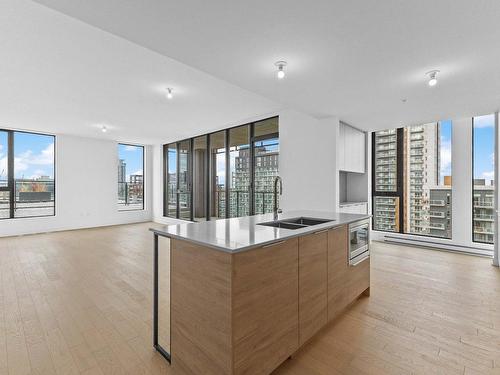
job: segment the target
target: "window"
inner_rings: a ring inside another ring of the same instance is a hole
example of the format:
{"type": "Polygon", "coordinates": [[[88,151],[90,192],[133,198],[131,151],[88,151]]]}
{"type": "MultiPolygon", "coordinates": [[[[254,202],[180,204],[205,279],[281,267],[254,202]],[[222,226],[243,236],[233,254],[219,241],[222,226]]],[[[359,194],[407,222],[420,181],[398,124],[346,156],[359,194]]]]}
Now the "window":
{"type": "Polygon", "coordinates": [[[0,130],[0,219],[51,216],[55,215],[55,161],[54,156],[55,152],[55,137],[50,135],[4,130],[0,130]]]}
{"type": "Polygon", "coordinates": [[[198,221],[243,216],[272,211],[273,187],[274,178],[278,175],[279,135],[277,117],[268,119],[169,144],[164,146],[164,184],[165,190],[164,215],[172,217],[198,221]]]}
{"type": "Polygon", "coordinates": [[[495,168],[494,162],[495,156],[495,119],[493,114],[489,115],[473,117],[473,205],[472,209],[473,213],[473,241],[477,242],[494,244],[494,192],[495,176],[494,172],[495,168]]]}
{"type": "Polygon", "coordinates": [[[407,157],[405,163],[405,203],[404,207],[406,215],[404,228],[406,233],[446,238],[451,238],[452,223],[451,214],[452,207],[451,164],[451,133],[452,125],[450,120],[409,127],[404,128],[405,135],[404,153],[407,157]]]}
{"type": "Polygon", "coordinates": [[[452,221],[451,216],[452,203],[451,170],[451,142],[452,122],[447,120],[434,123],[376,132],[373,137],[373,210],[374,214],[373,223],[373,228],[377,230],[421,235],[446,238],[451,238],[452,221]]]}
{"type": "Polygon", "coordinates": [[[254,211],[256,214],[273,212],[273,201],[274,181],[279,172],[279,142],[278,123],[275,118],[259,122],[255,124],[255,130],[253,146],[254,161],[254,211]]]}
{"type": "Polygon", "coordinates": [[[210,177],[210,217],[215,218],[226,218],[226,137],[226,131],[222,131],[210,135],[210,168],[211,172],[210,177]]]}
{"type": "Polygon", "coordinates": [[[229,129],[229,177],[228,181],[229,187],[229,217],[249,216],[250,212],[250,167],[249,163],[250,153],[250,126],[242,126],[240,127],[229,129]]]}
{"type": "Polygon", "coordinates": [[[118,209],[122,211],[129,210],[144,210],[144,146],[124,144],[118,144],[118,209]]]}
{"type": "Polygon", "coordinates": [[[398,163],[398,154],[399,146],[398,138],[401,138],[402,132],[396,129],[377,131],[373,136],[373,175],[373,210],[374,214],[373,219],[373,229],[383,231],[400,232],[400,203],[402,196],[399,173],[402,173],[398,163]]]}

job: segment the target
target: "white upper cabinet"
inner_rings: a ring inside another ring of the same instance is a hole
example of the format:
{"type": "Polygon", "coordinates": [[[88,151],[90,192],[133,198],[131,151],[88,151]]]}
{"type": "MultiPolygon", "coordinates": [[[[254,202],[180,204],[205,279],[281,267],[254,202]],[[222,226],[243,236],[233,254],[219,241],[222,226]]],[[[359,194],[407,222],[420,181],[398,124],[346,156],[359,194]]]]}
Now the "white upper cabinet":
{"type": "Polygon", "coordinates": [[[346,172],[365,173],[365,158],[366,148],[365,133],[343,123],[340,123],[338,149],[339,165],[339,169],[346,172]]]}
{"type": "Polygon", "coordinates": [[[344,170],[345,166],[345,141],[344,143],[345,135],[345,128],[346,128],[345,124],[341,123],[340,122],[339,133],[338,151],[337,155],[339,159],[338,167],[339,165],[339,170],[344,170]]]}

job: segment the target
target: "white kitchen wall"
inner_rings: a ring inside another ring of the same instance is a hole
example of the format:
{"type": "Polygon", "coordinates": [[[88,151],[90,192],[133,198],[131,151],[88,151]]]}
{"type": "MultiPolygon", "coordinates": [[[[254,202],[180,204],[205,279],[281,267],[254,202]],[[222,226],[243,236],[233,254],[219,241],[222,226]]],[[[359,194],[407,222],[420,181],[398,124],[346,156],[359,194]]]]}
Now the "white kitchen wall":
{"type": "MultiPolygon", "coordinates": [[[[283,182],[283,195],[281,199],[281,207],[286,210],[309,209],[313,210],[336,211],[338,206],[338,174],[336,168],[336,141],[338,137],[339,120],[335,117],[323,119],[318,119],[294,110],[284,110],[276,113],[265,114],[233,124],[226,126],[230,127],[277,115],[279,116],[280,147],[279,169],[283,182]]],[[[155,145],[153,151],[153,167],[154,173],[153,182],[154,186],[153,213],[154,221],[167,224],[179,221],[163,217],[163,166],[162,145],[155,145]]],[[[174,140],[164,140],[169,142],[174,140]]]]}
{"type": "Polygon", "coordinates": [[[145,147],[145,210],[118,212],[117,207],[117,142],[104,140],[63,135],[56,135],[56,216],[35,218],[9,219],[0,221],[0,237],[5,236],[36,233],[138,222],[150,221],[152,217],[151,205],[152,201],[152,166],[151,147],[145,147]]]}
{"type": "Polygon", "coordinates": [[[280,174],[283,180],[283,188],[282,207],[286,210],[305,209],[329,211],[336,211],[338,204],[338,193],[339,186],[336,165],[336,141],[338,137],[339,119],[334,117],[319,120],[299,112],[290,110],[280,113],[280,157],[279,162],[280,174]]]}

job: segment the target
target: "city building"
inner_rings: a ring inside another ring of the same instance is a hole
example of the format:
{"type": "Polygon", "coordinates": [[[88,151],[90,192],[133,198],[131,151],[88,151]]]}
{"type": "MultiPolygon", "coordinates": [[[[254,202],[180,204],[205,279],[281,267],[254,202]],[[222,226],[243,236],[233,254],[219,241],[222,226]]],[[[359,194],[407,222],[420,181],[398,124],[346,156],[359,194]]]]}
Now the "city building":
{"type": "Polygon", "coordinates": [[[493,243],[494,237],[494,218],[495,214],[494,201],[494,184],[493,180],[488,186],[485,179],[474,179],[473,196],[473,232],[474,240],[478,242],[489,243],[493,243]]]}
{"type": "Polygon", "coordinates": [[[439,185],[439,125],[435,123],[413,126],[404,128],[404,183],[405,184],[404,195],[405,206],[404,229],[405,233],[420,234],[429,234],[430,228],[430,219],[429,215],[430,207],[430,187],[439,185]]]}
{"type": "Polygon", "coordinates": [[[118,168],[118,183],[125,183],[126,181],[126,164],[125,160],[121,159],[119,159],[118,168]]]}
{"type": "Polygon", "coordinates": [[[438,237],[451,238],[452,234],[452,225],[451,221],[452,215],[452,193],[451,186],[439,186],[430,188],[429,199],[429,207],[428,216],[429,220],[428,227],[428,235],[438,237]]]}

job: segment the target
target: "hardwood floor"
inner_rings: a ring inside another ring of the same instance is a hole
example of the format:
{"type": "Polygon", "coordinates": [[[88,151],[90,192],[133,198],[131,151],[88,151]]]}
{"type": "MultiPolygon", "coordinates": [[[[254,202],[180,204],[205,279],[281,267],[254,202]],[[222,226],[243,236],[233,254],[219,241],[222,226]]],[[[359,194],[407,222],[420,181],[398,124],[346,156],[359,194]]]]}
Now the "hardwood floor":
{"type": "MultiPolygon", "coordinates": [[[[0,375],[27,374],[173,374],[166,362],[151,348],[152,254],[152,234],[146,230],[154,224],[147,223],[113,227],[0,239],[0,375]]],[[[362,298],[324,330],[303,349],[275,371],[274,375],[369,374],[500,374],[500,272],[488,259],[408,247],[373,243],[371,296],[362,298]]]]}

